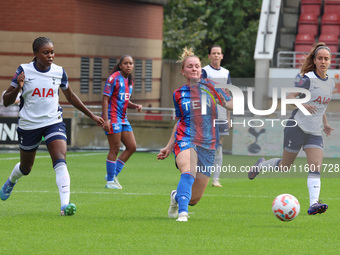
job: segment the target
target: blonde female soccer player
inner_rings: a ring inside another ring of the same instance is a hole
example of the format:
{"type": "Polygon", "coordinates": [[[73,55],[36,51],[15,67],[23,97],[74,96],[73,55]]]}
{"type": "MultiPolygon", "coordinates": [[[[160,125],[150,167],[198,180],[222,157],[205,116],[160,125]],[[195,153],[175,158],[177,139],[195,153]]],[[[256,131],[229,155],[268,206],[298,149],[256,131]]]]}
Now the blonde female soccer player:
{"type": "MultiPolygon", "coordinates": [[[[173,149],[175,156],[175,163],[181,174],[177,189],[172,191],[170,195],[170,206],[168,212],[169,219],[178,217],[177,221],[186,222],[188,219],[188,204],[193,205],[197,204],[203,195],[208,183],[211,172],[210,170],[214,163],[215,152],[218,140],[218,130],[214,127],[213,123],[217,116],[217,106],[214,99],[209,98],[210,103],[207,105],[206,114],[201,114],[201,107],[203,107],[202,94],[207,91],[211,94],[215,93],[214,88],[200,79],[201,75],[201,63],[199,58],[195,56],[192,49],[184,48],[180,62],[182,67],[181,71],[186,80],[186,84],[173,92],[173,99],[176,111],[176,116],[179,120],[174,127],[172,134],[166,147],[160,150],[160,152],[157,156],[158,159],[166,159],[173,149]]],[[[227,102],[221,95],[223,105],[232,109],[232,101],[227,102]]]]}

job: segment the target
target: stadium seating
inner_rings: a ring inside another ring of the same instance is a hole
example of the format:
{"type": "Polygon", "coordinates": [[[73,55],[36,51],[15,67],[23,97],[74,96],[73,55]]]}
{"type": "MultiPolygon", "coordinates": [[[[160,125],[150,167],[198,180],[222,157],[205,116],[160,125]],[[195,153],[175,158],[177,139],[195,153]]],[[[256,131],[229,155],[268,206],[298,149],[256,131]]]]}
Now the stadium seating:
{"type": "Polygon", "coordinates": [[[322,0],[301,0],[301,14],[313,14],[320,17],[321,9],[322,0]]]}
{"type": "Polygon", "coordinates": [[[313,36],[310,34],[298,34],[296,37],[295,42],[295,46],[298,45],[308,45],[310,48],[314,43],[315,41],[313,36]]]}
{"type": "Polygon", "coordinates": [[[321,34],[319,38],[319,42],[325,42],[329,48],[330,48],[332,52],[336,52],[338,51],[339,41],[337,36],[336,35],[328,34],[321,34]]]}
{"type": "Polygon", "coordinates": [[[324,14],[340,14],[340,0],[324,0],[324,14]]]}
{"type": "Polygon", "coordinates": [[[321,25],[321,34],[324,34],[335,35],[338,37],[340,34],[340,12],[339,15],[335,14],[325,14],[322,16],[321,25]]]}
{"type": "MultiPolygon", "coordinates": [[[[330,49],[332,53],[334,53],[338,52],[339,44],[338,38],[336,35],[328,34],[321,34],[319,38],[319,42],[323,42],[327,44],[327,45],[330,49]]],[[[331,60],[331,68],[336,68],[336,59],[334,55],[332,55],[331,60]]]]}
{"type": "Polygon", "coordinates": [[[295,67],[300,68],[305,56],[311,49],[313,45],[315,42],[314,36],[310,34],[299,34],[296,36],[295,43],[295,48],[294,46],[295,52],[300,52],[301,54],[296,53],[295,66],[295,67]]]}
{"type": "Polygon", "coordinates": [[[314,14],[301,14],[299,19],[298,28],[298,33],[301,34],[310,34],[314,37],[318,35],[318,19],[316,15],[314,14]]]}

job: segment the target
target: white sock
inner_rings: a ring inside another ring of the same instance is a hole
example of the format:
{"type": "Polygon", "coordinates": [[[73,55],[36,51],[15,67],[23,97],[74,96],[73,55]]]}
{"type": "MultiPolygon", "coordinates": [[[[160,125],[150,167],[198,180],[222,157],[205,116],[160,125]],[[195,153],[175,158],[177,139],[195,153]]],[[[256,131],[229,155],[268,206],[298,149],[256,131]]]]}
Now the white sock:
{"type": "Polygon", "coordinates": [[[274,170],[274,168],[278,166],[278,165],[281,160],[281,158],[273,158],[268,160],[267,160],[259,164],[259,167],[261,170],[266,169],[267,172],[269,172],[273,170],[274,170]]]}
{"type": "Polygon", "coordinates": [[[214,162],[215,170],[213,173],[213,180],[218,180],[221,172],[221,170],[223,159],[223,155],[222,146],[220,145],[219,144],[215,154],[214,162]]]}
{"type": "Polygon", "coordinates": [[[9,178],[10,180],[10,182],[14,183],[24,175],[21,171],[20,168],[20,163],[21,162],[17,163],[13,169],[12,173],[11,173],[9,178]]]}
{"type": "Polygon", "coordinates": [[[56,174],[56,183],[58,187],[60,196],[61,206],[66,205],[68,205],[70,200],[70,178],[66,163],[67,162],[58,162],[54,167],[56,174]]]}
{"type": "Polygon", "coordinates": [[[321,186],[320,173],[321,172],[309,172],[307,180],[307,186],[309,191],[310,205],[311,205],[318,202],[320,193],[321,186]]]}

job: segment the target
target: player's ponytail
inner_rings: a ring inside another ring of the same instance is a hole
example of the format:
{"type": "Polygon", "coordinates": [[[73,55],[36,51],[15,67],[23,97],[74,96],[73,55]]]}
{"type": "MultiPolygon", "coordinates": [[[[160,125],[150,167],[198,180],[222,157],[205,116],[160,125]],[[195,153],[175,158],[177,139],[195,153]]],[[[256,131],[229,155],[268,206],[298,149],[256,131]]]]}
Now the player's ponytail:
{"type": "MultiPolygon", "coordinates": [[[[113,70],[111,70],[109,75],[110,75],[116,72],[121,70],[120,65],[121,67],[122,62],[125,57],[131,57],[133,59],[130,55],[123,55],[112,69],[113,70]]],[[[130,86],[131,85],[133,80],[133,78],[132,74],[129,74],[128,78],[128,82],[130,86]]]]}

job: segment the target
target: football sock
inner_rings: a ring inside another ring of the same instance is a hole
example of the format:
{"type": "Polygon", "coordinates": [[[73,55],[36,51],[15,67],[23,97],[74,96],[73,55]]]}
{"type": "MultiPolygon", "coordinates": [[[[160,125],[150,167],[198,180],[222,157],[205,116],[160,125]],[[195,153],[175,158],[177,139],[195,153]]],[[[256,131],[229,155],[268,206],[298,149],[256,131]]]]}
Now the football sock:
{"type": "Polygon", "coordinates": [[[106,159],[106,165],[107,177],[107,181],[113,181],[114,179],[115,172],[116,170],[116,161],[113,161],[106,159]]]}
{"type": "Polygon", "coordinates": [[[177,200],[178,206],[178,213],[184,212],[188,212],[188,206],[191,198],[192,186],[194,182],[195,178],[192,176],[190,172],[184,172],[183,174],[182,172],[177,188],[177,194],[175,197],[176,202],[177,200]]]}
{"type": "Polygon", "coordinates": [[[16,164],[9,178],[10,182],[14,184],[15,182],[16,184],[16,181],[24,175],[21,170],[20,167],[20,162],[16,164]]]}
{"type": "Polygon", "coordinates": [[[214,165],[215,167],[213,174],[213,179],[219,179],[219,178],[221,171],[221,170],[223,159],[222,145],[220,144],[219,144],[217,149],[215,153],[214,165]]]}
{"type": "Polygon", "coordinates": [[[125,162],[121,161],[123,160],[117,159],[116,168],[116,170],[115,175],[118,176],[118,175],[122,170],[125,164],[125,162]]]}
{"type": "Polygon", "coordinates": [[[320,173],[321,172],[309,172],[307,180],[307,186],[309,191],[310,205],[311,205],[318,202],[320,193],[321,186],[320,173]]]}
{"type": "Polygon", "coordinates": [[[69,203],[70,197],[70,178],[66,163],[66,161],[62,159],[58,159],[54,164],[53,166],[55,170],[56,174],[56,183],[58,187],[60,197],[61,205],[61,206],[70,204],[69,203]]]}
{"type": "Polygon", "coordinates": [[[280,162],[281,162],[281,158],[273,158],[268,160],[267,160],[259,164],[259,168],[262,170],[266,170],[264,171],[270,172],[274,170],[276,166],[277,168],[280,162]]]}

